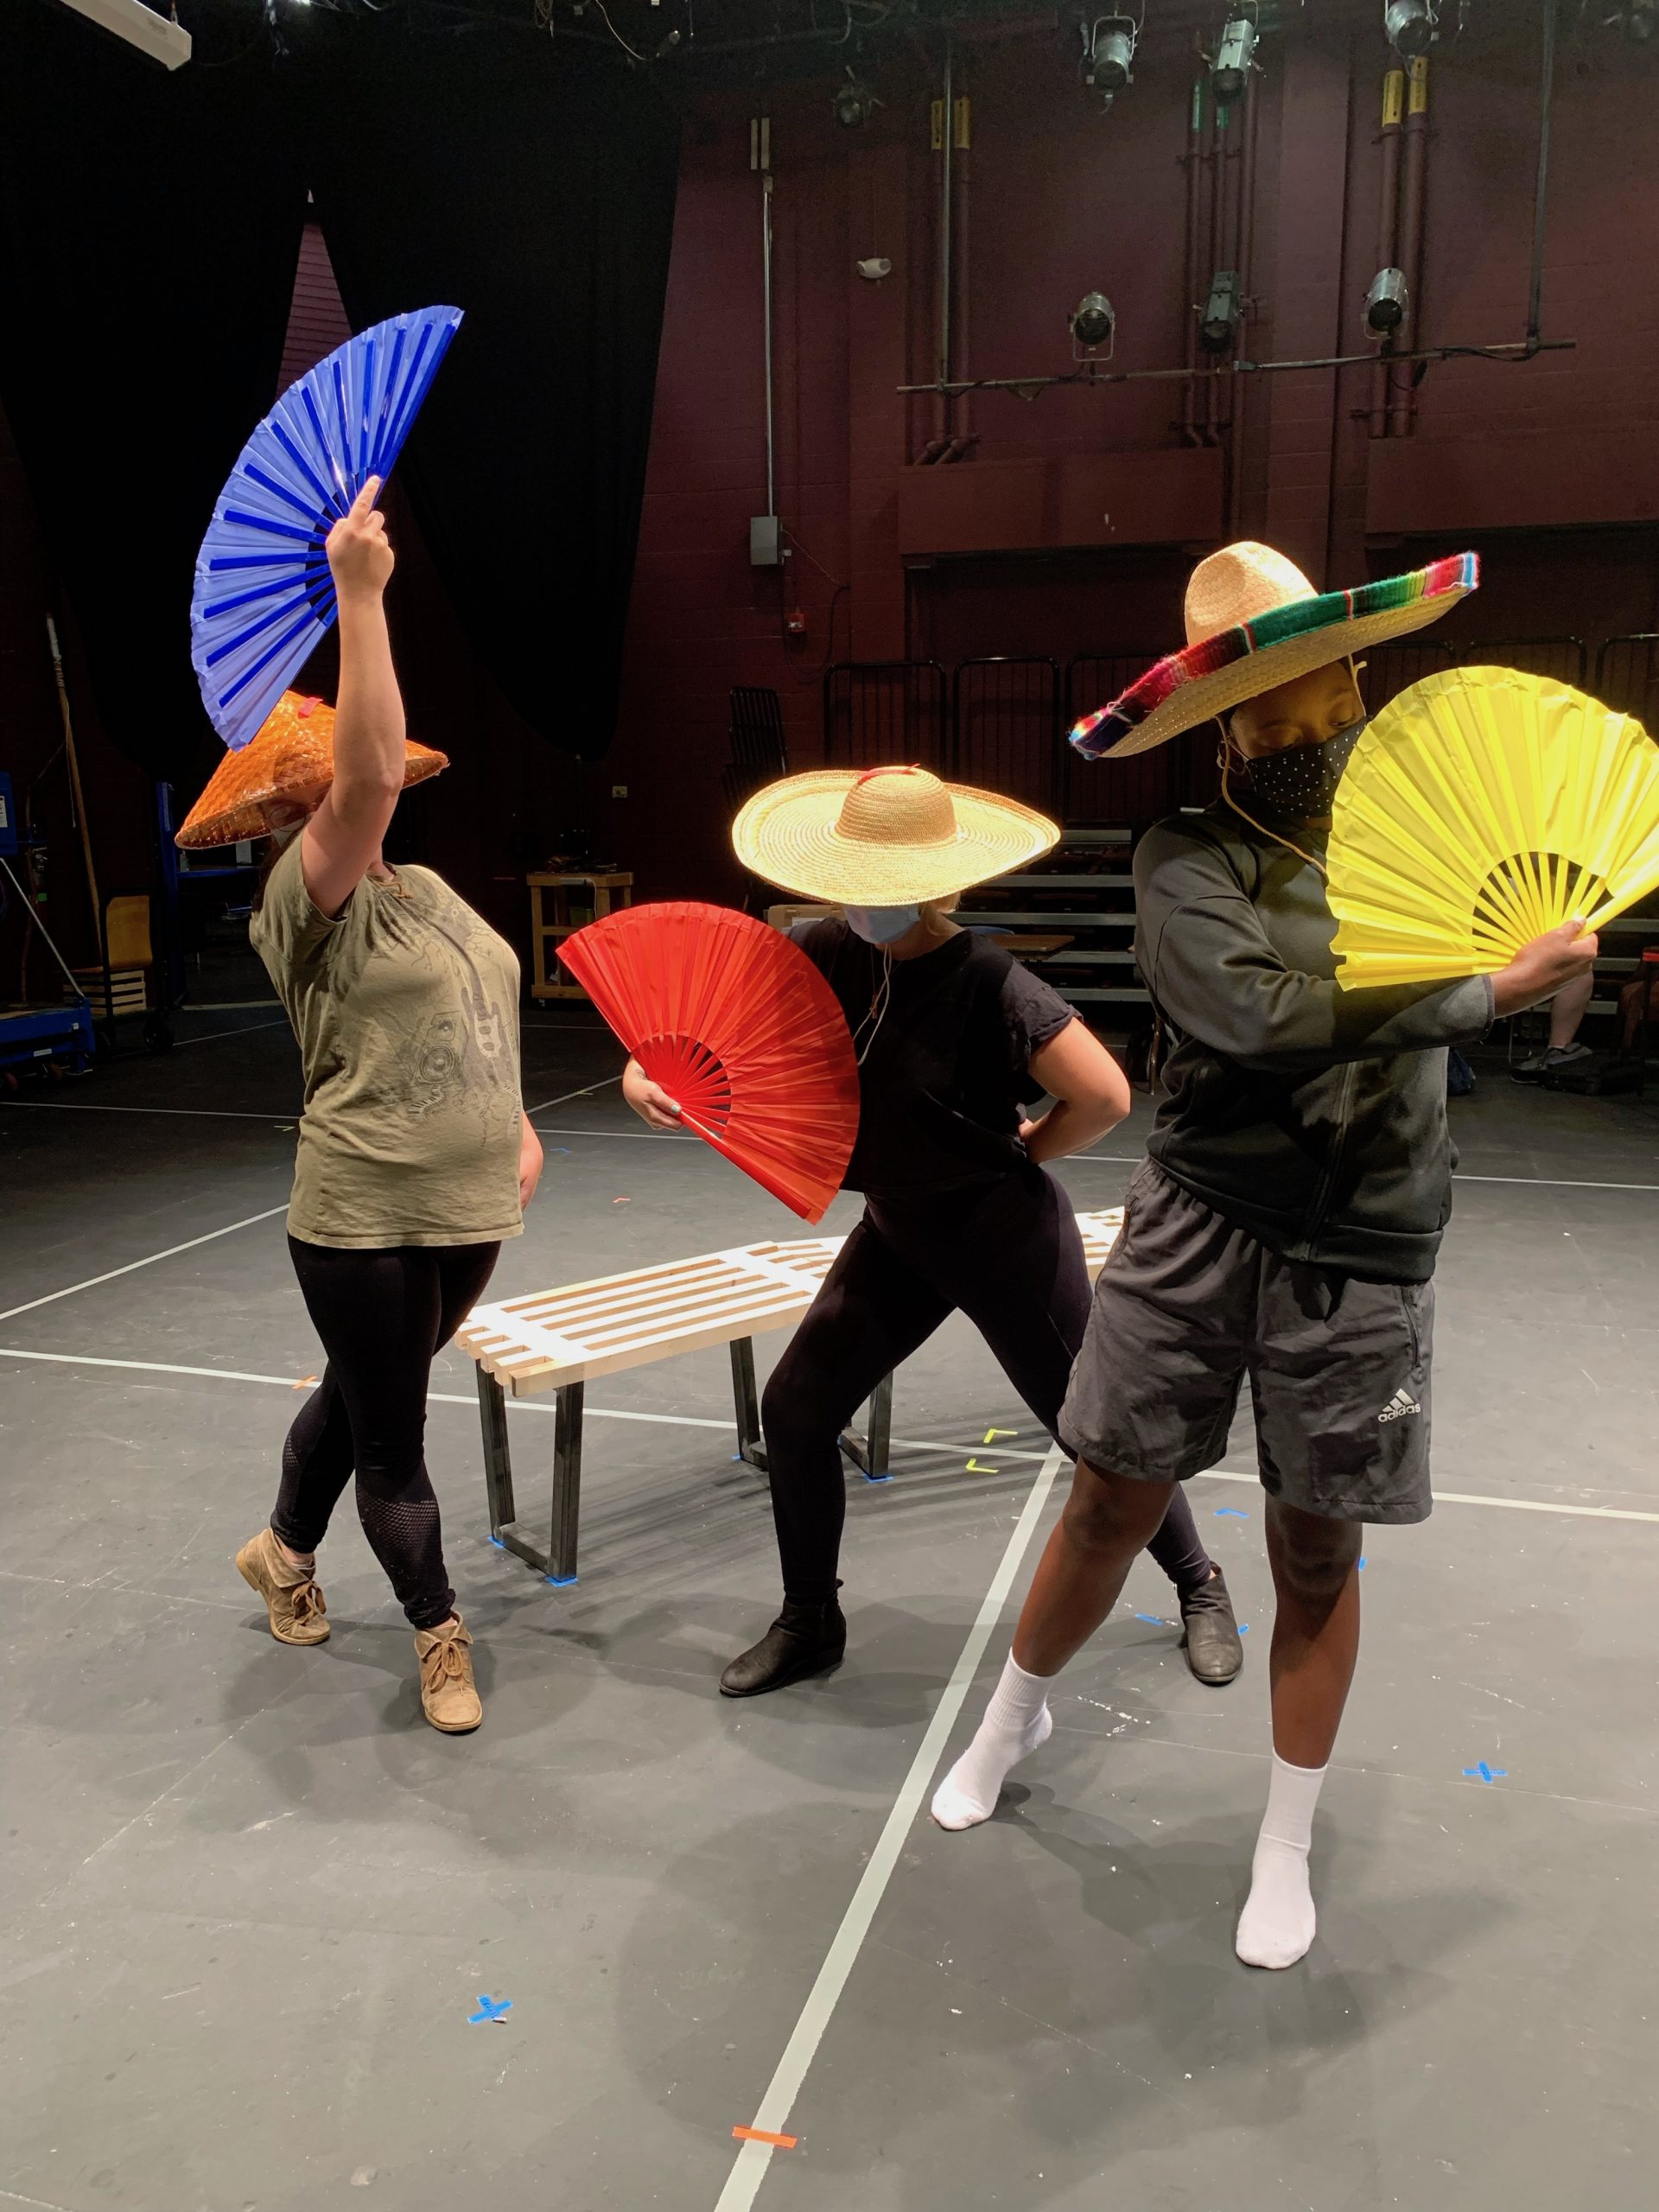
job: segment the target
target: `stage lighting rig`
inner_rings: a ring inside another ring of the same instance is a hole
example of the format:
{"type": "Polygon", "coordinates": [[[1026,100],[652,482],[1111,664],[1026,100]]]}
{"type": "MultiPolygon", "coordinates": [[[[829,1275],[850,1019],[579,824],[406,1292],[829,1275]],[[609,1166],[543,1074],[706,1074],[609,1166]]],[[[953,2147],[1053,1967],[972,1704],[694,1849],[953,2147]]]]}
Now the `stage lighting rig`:
{"type": "Polygon", "coordinates": [[[1240,316],[1239,273],[1230,269],[1215,271],[1199,329],[1199,339],[1205,350],[1217,354],[1227,352],[1236,340],[1240,316]]]}
{"type": "Polygon", "coordinates": [[[1115,347],[1116,315],[1109,298],[1097,289],[1084,296],[1067,321],[1077,358],[1099,355],[1104,348],[1104,357],[1109,359],[1115,347]]]}
{"type": "Polygon", "coordinates": [[[1409,60],[1425,55],[1439,36],[1438,11],[1433,0],[1386,0],[1383,14],[1384,34],[1390,46],[1403,60],[1409,60]]]}
{"type": "Polygon", "coordinates": [[[1111,14],[1083,22],[1080,27],[1083,43],[1082,76],[1085,86],[1103,94],[1108,102],[1133,81],[1132,66],[1142,24],[1126,14],[1111,14]]]}
{"type": "Polygon", "coordinates": [[[1410,299],[1403,272],[1397,267],[1389,267],[1377,271],[1366,295],[1365,313],[1367,327],[1375,336],[1386,337],[1399,327],[1406,317],[1410,299]]]}
{"type": "Polygon", "coordinates": [[[1255,18],[1238,9],[1228,16],[1211,63],[1211,86],[1217,101],[1229,105],[1242,99],[1247,87],[1259,34],[1255,18]]]}
{"type": "Polygon", "coordinates": [[[845,80],[836,90],[833,104],[836,118],[842,126],[849,129],[861,128],[871,121],[875,110],[885,104],[877,97],[870,85],[849,65],[847,69],[845,80]]]}

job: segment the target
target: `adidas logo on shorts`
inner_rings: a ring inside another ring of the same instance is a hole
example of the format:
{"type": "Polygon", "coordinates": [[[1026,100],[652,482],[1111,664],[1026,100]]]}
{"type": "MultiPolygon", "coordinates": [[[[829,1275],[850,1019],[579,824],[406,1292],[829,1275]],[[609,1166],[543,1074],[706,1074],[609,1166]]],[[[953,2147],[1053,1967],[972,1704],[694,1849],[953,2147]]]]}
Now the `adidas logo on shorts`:
{"type": "Polygon", "coordinates": [[[1412,1398],[1403,1387],[1395,1392],[1386,1408],[1376,1417],[1379,1423],[1386,1423],[1406,1415],[1420,1414],[1421,1410],[1420,1403],[1412,1398]]]}

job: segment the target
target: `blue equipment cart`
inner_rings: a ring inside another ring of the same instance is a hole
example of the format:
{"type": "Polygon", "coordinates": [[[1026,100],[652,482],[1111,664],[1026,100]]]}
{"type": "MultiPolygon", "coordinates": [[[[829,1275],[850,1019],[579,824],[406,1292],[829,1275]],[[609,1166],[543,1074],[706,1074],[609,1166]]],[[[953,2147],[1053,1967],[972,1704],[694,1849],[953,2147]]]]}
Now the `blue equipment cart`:
{"type": "Polygon", "coordinates": [[[21,849],[11,779],[0,771],[0,869],[18,899],[24,915],[33,914],[33,922],[67,980],[75,996],[63,1003],[0,1006],[0,1072],[32,1062],[67,1062],[79,1071],[92,1064],[96,1046],[91,1006],[32,904],[12,865],[21,849]]]}

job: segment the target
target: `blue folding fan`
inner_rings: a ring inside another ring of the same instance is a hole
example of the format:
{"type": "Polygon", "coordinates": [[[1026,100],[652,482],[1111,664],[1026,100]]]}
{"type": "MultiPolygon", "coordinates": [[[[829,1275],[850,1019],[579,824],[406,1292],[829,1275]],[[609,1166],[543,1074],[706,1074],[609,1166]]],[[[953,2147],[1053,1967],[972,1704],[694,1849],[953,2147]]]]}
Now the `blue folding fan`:
{"type": "Polygon", "coordinates": [[[336,617],[336,601],[325,550],[327,536],[370,477],[389,474],[462,317],[458,308],[438,306],[394,317],[353,336],[290,386],[245,444],[218,502],[197,558],[191,611],[192,656],[207,711],[227,747],[244,748],[336,617]]]}

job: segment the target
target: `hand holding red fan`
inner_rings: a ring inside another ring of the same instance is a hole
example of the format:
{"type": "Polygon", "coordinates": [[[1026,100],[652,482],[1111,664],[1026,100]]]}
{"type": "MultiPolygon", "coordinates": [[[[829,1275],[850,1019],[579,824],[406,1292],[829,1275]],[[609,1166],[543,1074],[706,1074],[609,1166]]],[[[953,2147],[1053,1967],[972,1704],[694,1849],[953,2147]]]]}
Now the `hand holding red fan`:
{"type": "Polygon", "coordinates": [[[812,961],[779,931],[739,912],[694,902],[665,902],[632,908],[602,918],[565,940],[559,956],[647,1075],[679,1104],[683,1123],[810,1223],[818,1222],[838,1189],[857,1135],[860,1081],[851,1039],[840,1005],[812,961]]]}

